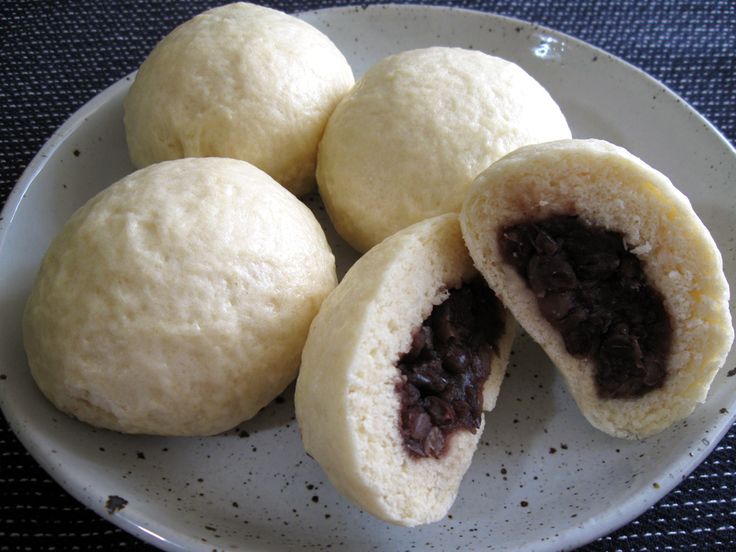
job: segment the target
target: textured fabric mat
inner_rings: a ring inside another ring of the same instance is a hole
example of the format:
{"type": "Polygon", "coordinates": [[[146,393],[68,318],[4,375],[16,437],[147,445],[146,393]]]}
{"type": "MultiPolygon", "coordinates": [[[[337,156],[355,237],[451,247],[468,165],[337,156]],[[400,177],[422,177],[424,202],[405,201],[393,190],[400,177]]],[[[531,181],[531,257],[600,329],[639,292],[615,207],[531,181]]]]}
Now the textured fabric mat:
{"type": "MultiPolygon", "coordinates": [[[[158,40],[179,23],[214,4],[201,1],[147,1],[109,2],[88,0],[83,2],[3,2],[0,6],[0,34],[3,77],[0,88],[0,197],[3,203],[25,167],[54,130],[86,101],[136,68],[158,40]]],[[[513,16],[557,29],[589,42],[641,68],[670,87],[709,119],[733,143],[736,136],[736,4],[731,1],[650,1],[622,0],[617,2],[532,0],[522,3],[503,1],[461,1],[452,5],[513,16]]],[[[41,469],[16,438],[0,416],[0,551],[41,550],[136,550],[149,548],[75,501],[41,469]]],[[[638,519],[582,549],[587,550],[736,550],[735,431],[731,430],[708,458],[688,479],[638,519]]],[[[270,6],[290,12],[350,3],[342,1],[268,2],[270,6]]],[[[448,2],[423,2],[444,5],[448,2]]]]}

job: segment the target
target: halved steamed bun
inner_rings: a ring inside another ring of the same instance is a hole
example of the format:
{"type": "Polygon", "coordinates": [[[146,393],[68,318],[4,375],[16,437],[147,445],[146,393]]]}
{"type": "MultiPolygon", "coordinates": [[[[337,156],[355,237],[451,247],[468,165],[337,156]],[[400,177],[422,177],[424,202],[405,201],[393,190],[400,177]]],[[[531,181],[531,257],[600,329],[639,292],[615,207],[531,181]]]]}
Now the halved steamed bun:
{"type": "Polygon", "coordinates": [[[317,175],[320,193],[338,233],[356,249],[363,252],[398,230],[426,218],[449,212],[459,212],[465,195],[476,175],[501,156],[523,145],[570,137],[570,130],[557,104],[539,83],[516,64],[481,52],[457,48],[433,47],[408,51],[388,57],[371,67],[331,115],[319,148],[317,175]]]}
{"type": "Polygon", "coordinates": [[[304,350],[296,390],[296,413],[306,451],[319,462],[333,484],[366,511],[391,523],[411,526],[439,520],[446,514],[454,500],[483,430],[483,406],[493,408],[502,381],[514,333],[513,321],[476,272],[464,246],[456,213],[422,221],[392,236],[365,254],[351,269],[326,301],[312,324],[304,350]]]}
{"type": "Polygon", "coordinates": [[[297,196],[313,189],[317,149],[327,119],[338,102],[354,83],[352,71],[343,55],[328,37],[304,21],[276,10],[241,2],[211,9],[180,25],[158,44],[141,66],[125,101],[125,124],[131,161],[138,167],[166,160],[188,157],[229,157],[248,161],[266,172],[297,196]]]}
{"type": "Polygon", "coordinates": [[[23,324],[24,342],[31,371],[41,390],[59,409],[93,425],[125,432],[173,435],[204,435],[222,432],[255,415],[295,378],[308,328],[323,299],[336,286],[335,263],[321,227],[307,207],[265,173],[242,160],[199,158],[160,163],[135,172],[97,195],[73,215],[51,245],[43,261],[25,310],[23,324]]]}
{"type": "Polygon", "coordinates": [[[461,212],[463,235],[476,266],[530,336],[542,346],[563,375],[582,412],[595,427],[618,437],[643,438],[658,432],[691,413],[697,404],[704,401],[716,371],[723,365],[734,336],[729,309],[729,290],[716,244],[685,196],[663,175],[623,149],[599,140],[567,140],[522,148],[497,161],[477,178],[461,212]]]}

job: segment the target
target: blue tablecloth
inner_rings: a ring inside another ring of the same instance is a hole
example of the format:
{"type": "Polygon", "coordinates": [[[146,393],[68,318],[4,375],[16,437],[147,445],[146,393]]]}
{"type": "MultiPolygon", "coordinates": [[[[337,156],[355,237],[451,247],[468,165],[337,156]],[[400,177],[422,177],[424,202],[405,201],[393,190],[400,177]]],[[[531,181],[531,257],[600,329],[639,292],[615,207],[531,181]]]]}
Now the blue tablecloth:
{"type": "MultiPolygon", "coordinates": [[[[205,1],[141,0],[114,2],[88,0],[81,2],[3,2],[0,8],[0,31],[3,78],[0,87],[0,200],[4,203],[19,175],[52,132],[87,100],[137,67],[156,42],[176,25],[214,4],[205,1]]],[[[594,44],[641,68],[670,87],[710,120],[733,143],[736,136],[736,3],[729,0],[684,1],[662,0],[647,2],[620,0],[615,2],[532,0],[522,2],[490,0],[424,3],[457,6],[513,16],[557,29],[594,44]]],[[[145,545],[103,520],[67,495],[32,459],[0,416],[0,550],[97,550],[146,549],[145,545]]],[[[736,492],[733,487],[736,433],[733,428],[709,457],[689,478],[641,517],[608,536],[586,546],[583,550],[696,550],[713,549],[736,550],[736,492]]],[[[288,12],[350,4],[343,0],[264,3],[288,12]]]]}

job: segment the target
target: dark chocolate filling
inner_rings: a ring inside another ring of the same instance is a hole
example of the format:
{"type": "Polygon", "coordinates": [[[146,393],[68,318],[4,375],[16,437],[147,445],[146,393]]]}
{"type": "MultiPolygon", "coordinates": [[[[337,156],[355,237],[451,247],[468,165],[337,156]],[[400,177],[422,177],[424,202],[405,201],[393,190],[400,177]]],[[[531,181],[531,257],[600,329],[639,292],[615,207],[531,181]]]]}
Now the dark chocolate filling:
{"type": "Polygon", "coordinates": [[[449,438],[456,430],[465,429],[474,433],[480,426],[483,407],[483,386],[490,373],[491,355],[497,353],[496,348],[505,328],[503,306],[481,277],[450,291],[448,299],[433,309],[431,314],[414,333],[410,350],[400,357],[397,366],[402,375],[396,389],[401,398],[400,428],[405,448],[412,457],[441,457],[446,450],[449,438]]]}
{"type": "Polygon", "coordinates": [[[585,223],[579,217],[558,215],[540,221],[523,223],[503,228],[498,237],[502,256],[526,282],[537,298],[539,309],[546,320],[561,333],[567,352],[576,357],[593,359],[595,369],[594,377],[598,395],[602,398],[630,398],[639,397],[663,385],[667,374],[666,366],[670,349],[672,328],[661,294],[649,284],[638,257],[626,249],[622,234],[585,223]]]}

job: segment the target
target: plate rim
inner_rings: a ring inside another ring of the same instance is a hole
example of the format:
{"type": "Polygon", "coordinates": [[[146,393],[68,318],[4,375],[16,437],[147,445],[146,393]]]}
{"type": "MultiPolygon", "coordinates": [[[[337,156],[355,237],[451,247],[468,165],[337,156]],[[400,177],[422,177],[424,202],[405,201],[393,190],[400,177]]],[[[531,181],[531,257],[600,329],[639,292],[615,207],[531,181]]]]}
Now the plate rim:
{"type": "MultiPolygon", "coordinates": [[[[667,495],[704,461],[732,427],[736,418],[736,409],[730,409],[728,417],[718,418],[721,423],[717,431],[711,434],[710,443],[691,456],[683,454],[667,467],[680,467],[682,474],[679,479],[669,478],[654,489],[648,484],[615,507],[618,516],[611,514],[601,519],[592,518],[582,525],[570,525],[558,531],[557,536],[544,542],[537,541],[524,548],[544,550],[573,549],[607,535],[631,522],[667,495]]],[[[406,12],[432,12],[436,15],[458,13],[500,21],[510,25],[520,25],[561,38],[575,46],[598,53],[621,65],[624,69],[651,85],[659,88],[706,128],[731,155],[736,159],[736,148],[715,125],[666,84],[624,59],[584,40],[544,25],[502,14],[455,6],[389,3],[362,5],[335,6],[288,13],[300,19],[309,14],[369,12],[388,8],[406,12]]],[[[16,412],[0,386],[0,406],[14,434],[47,474],[77,500],[102,518],[144,541],[165,550],[186,550],[188,545],[203,544],[188,535],[179,543],[157,533],[156,529],[172,530],[167,526],[156,527],[159,523],[147,519],[147,527],[132,518],[133,511],[127,509],[113,516],[107,515],[101,502],[93,500],[96,493],[86,494],[83,487],[68,480],[76,480],[74,469],[58,467],[40,451],[29,430],[21,423],[16,412]]],[[[132,84],[136,71],[122,77],[96,94],[75,111],[51,134],[23,171],[8,196],[0,214],[0,258],[3,253],[6,239],[23,198],[50,158],[71,134],[85,123],[87,118],[109,103],[113,97],[132,84]]],[[[248,550],[259,550],[258,544],[250,543],[248,550]]]]}

